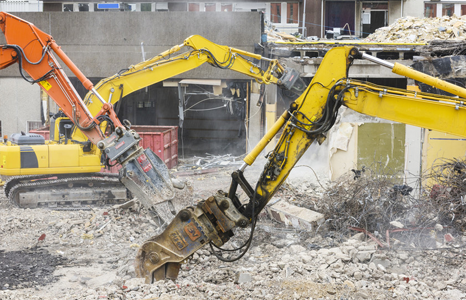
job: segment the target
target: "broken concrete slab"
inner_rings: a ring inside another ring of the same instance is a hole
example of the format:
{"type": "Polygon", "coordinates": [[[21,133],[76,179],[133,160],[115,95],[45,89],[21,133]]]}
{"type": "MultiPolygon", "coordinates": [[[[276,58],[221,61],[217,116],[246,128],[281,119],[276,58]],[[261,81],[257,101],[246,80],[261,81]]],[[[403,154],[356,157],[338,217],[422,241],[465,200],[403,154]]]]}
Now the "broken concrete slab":
{"type": "Polygon", "coordinates": [[[295,206],[285,201],[280,201],[266,208],[269,215],[272,219],[284,224],[288,226],[292,226],[297,229],[310,231],[315,232],[319,226],[321,226],[325,221],[324,215],[306,208],[302,207],[295,206]]]}
{"type": "Polygon", "coordinates": [[[252,281],[252,277],[251,274],[247,273],[238,272],[237,274],[236,272],[235,283],[238,284],[247,282],[251,282],[252,281]]]}
{"type": "Polygon", "coordinates": [[[100,286],[111,284],[115,283],[114,282],[117,278],[116,272],[110,272],[94,278],[89,280],[86,282],[87,286],[91,287],[92,288],[96,288],[100,286]]]}

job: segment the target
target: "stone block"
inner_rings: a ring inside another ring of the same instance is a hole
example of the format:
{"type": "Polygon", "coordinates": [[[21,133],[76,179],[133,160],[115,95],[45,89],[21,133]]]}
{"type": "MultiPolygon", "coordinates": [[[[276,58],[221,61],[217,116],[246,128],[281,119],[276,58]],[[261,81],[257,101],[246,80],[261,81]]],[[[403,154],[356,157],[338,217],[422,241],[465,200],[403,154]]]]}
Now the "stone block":
{"type": "Polygon", "coordinates": [[[243,283],[250,282],[252,281],[252,277],[251,274],[247,273],[237,272],[236,275],[235,279],[235,283],[238,284],[243,283]]]}
{"type": "Polygon", "coordinates": [[[354,256],[361,262],[369,261],[370,260],[373,253],[375,253],[375,251],[358,251],[358,253],[354,256]]]}
{"type": "Polygon", "coordinates": [[[279,202],[267,207],[266,209],[270,217],[275,220],[288,226],[292,226],[297,229],[303,230],[307,230],[313,232],[321,225],[324,223],[325,219],[323,214],[301,207],[295,206],[284,201],[279,201],[279,202]]]}

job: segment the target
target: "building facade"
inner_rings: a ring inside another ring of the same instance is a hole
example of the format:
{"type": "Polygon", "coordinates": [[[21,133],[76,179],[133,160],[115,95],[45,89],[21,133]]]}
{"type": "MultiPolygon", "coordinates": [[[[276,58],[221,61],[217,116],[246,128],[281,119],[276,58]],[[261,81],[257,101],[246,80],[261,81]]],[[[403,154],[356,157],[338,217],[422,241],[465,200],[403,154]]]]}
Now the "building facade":
{"type": "Polygon", "coordinates": [[[29,11],[58,12],[179,12],[248,12],[255,11],[262,12],[267,23],[279,31],[291,34],[298,34],[302,37],[315,36],[321,38],[325,37],[330,32],[362,38],[373,32],[378,28],[393,23],[397,18],[405,16],[423,16],[423,11],[418,8],[425,3],[426,14],[433,16],[452,13],[459,15],[462,11],[461,4],[455,4],[447,3],[438,5],[429,1],[424,3],[419,0],[369,1],[314,0],[266,1],[260,0],[248,1],[244,0],[228,1],[212,0],[208,1],[184,0],[160,1],[131,1],[120,2],[116,1],[56,0],[31,1],[25,0],[7,0],[0,2],[0,10],[12,12],[29,11]]]}

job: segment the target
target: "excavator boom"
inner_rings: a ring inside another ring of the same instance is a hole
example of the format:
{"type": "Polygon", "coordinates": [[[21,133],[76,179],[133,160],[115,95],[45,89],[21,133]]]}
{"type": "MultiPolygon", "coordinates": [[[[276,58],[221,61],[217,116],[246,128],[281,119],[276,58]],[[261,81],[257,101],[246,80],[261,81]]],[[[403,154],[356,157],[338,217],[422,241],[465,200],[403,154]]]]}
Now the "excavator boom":
{"type": "MultiPolygon", "coordinates": [[[[194,35],[189,37],[182,43],[150,59],[129,67],[112,76],[101,80],[95,88],[98,92],[107,102],[115,104],[124,97],[140,89],[196,68],[206,63],[218,68],[234,71],[251,77],[261,84],[276,84],[299,94],[306,88],[295,70],[284,68],[276,59],[270,59],[238,49],[216,44],[198,35],[194,35]],[[266,68],[261,68],[260,64],[265,64],[266,68]]],[[[94,93],[89,92],[84,100],[91,113],[97,113],[100,109],[94,93]]]]}
{"type": "Polygon", "coordinates": [[[343,105],[362,113],[387,119],[455,134],[466,137],[466,130],[464,124],[466,109],[463,104],[466,99],[441,96],[379,86],[349,79],[347,74],[353,60],[364,58],[389,68],[395,73],[427,83],[461,97],[466,97],[466,89],[442,81],[399,64],[391,64],[368,55],[360,53],[355,47],[336,47],[327,52],[311,83],[298,99],[292,103],[289,110],[285,111],[254,149],[245,157],[243,166],[232,174],[232,183],[228,192],[220,192],[216,195],[200,202],[196,207],[189,207],[181,211],[162,234],[151,239],[142,245],[136,259],[135,266],[138,276],[145,278],[147,283],[167,278],[175,280],[182,262],[200,248],[209,243],[214,254],[223,261],[228,261],[216,252],[233,236],[232,228],[251,226],[251,236],[243,247],[242,254],[232,261],[240,258],[249,248],[258,215],[287,177],[296,163],[314,141],[323,142],[326,132],[335,124],[339,108],[343,105]],[[267,155],[267,162],[255,188],[251,187],[243,175],[245,168],[252,164],[265,147],[279,131],[283,131],[274,150],[267,155]],[[244,205],[237,199],[236,192],[239,185],[249,197],[249,201],[244,205]]]}

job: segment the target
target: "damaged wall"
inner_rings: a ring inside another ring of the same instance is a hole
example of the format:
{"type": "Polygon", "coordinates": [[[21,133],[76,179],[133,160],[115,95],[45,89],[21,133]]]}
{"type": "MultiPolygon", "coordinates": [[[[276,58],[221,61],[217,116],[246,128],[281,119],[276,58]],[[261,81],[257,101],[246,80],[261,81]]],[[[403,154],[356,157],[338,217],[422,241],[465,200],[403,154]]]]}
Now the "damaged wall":
{"type": "Polygon", "coordinates": [[[396,175],[403,179],[407,184],[413,184],[410,179],[420,174],[420,147],[421,143],[420,128],[363,115],[346,108],[340,108],[339,120],[328,133],[326,140],[321,146],[314,142],[297,165],[305,164],[312,168],[315,174],[308,169],[300,168],[294,169],[290,175],[291,180],[303,176],[315,183],[333,181],[353,169],[369,168],[377,170],[379,174],[396,175]]]}
{"type": "Polygon", "coordinates": [[[431,130],[425,130],[423,149],[423,164],[422,166],[424,171],[428,170],[432,165],[432,164],[437,162],[437,159],[446,158],[464,158],[466,153],[466,139],[464,138],[449,134],[431,130]]]}

